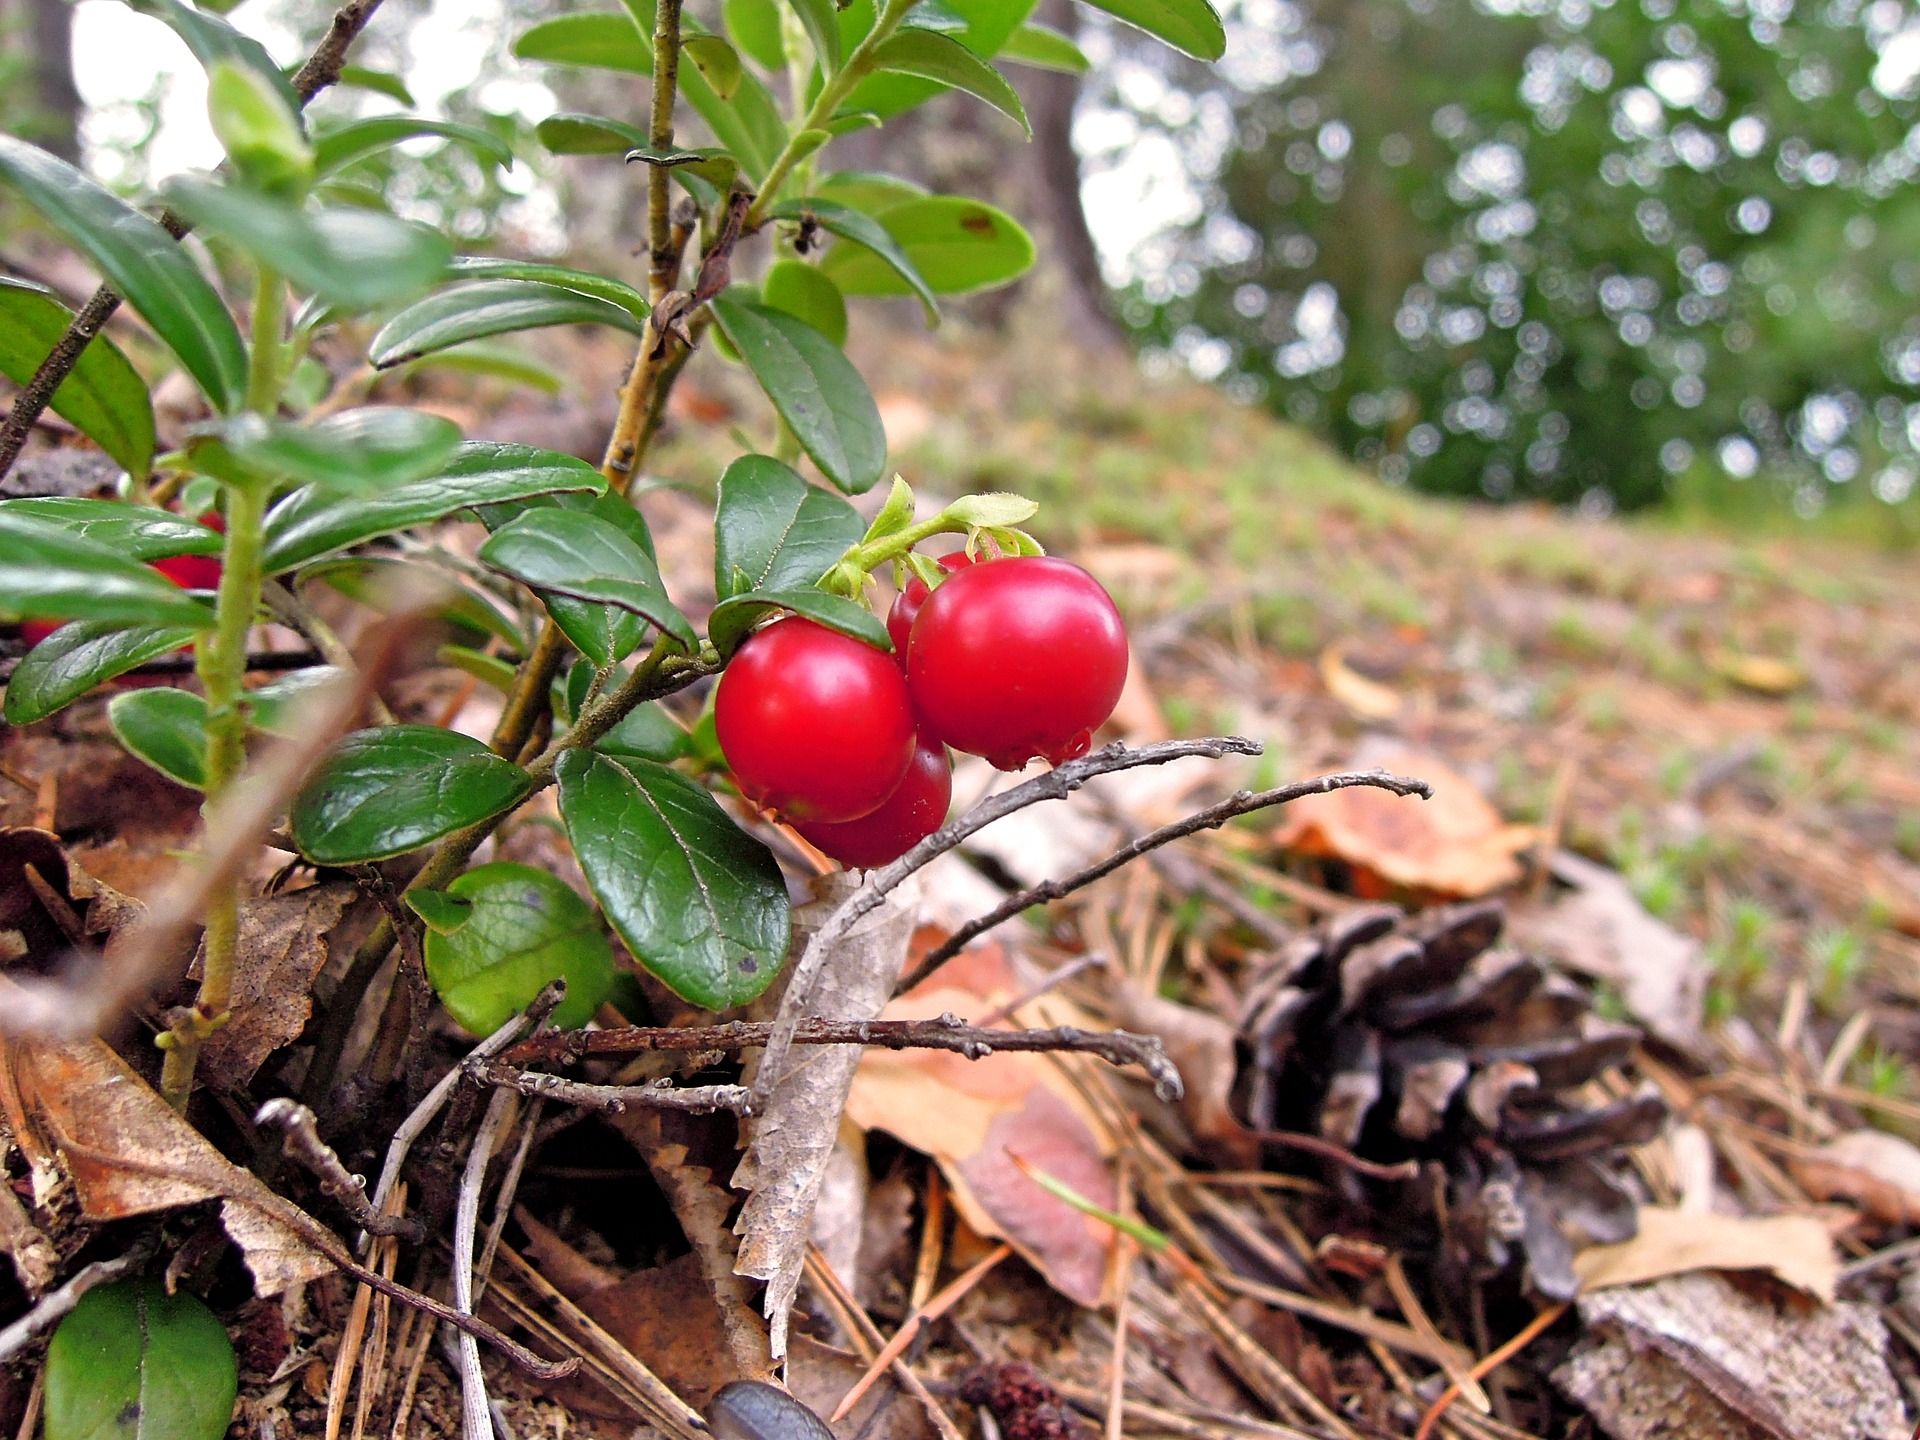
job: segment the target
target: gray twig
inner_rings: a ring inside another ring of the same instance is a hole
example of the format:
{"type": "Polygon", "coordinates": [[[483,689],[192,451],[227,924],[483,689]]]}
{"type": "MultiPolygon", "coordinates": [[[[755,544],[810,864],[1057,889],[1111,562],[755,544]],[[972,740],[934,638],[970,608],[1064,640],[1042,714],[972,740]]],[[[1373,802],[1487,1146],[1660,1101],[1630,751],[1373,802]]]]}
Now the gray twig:
{"type": "Polygon", "coordinates": [[[1431,797],[1431,787],[1425,781],[1393,775],[1381,770],[1335,773],[1258,792],[1240,791],[1216,804],[1132,840],[1109,855],[1061,879],[1044,881],[1015,893],[986,914],[964,924],[923,958],[920,964],[899,983],[896,994],[914,988],[961,951],[972,940],[1037,904],[1055,901],[1090,884],[1163,845],[1206,829],[1215,828],[1238,816],[1309,796],[1359,786],[1380,788],[1402,796],[1431,797]]]}
{"type": "MultiPolygon", "coordinates": [[[[452,1286],[455,1310],[468,1317],[474,1313],[474,1257],[480,1195],[488,1165],[509,1113],[516,1107],[512,1094],[504,1090],[494,1092],[472,1143],[457,1198],[453,1244],[452,1286]]],[[[493,1440],[491,1409],[476,1339],[463,1329],[457,1339],[465,1440],[493,1440]]]]}
{"type": "Polygon", "coordinates": [[[706,1114],[722,1110],[745,1114],[751,1097],[745,1086],[724,1085],[672,1088],[661,1085],[610,1085],[581,1082],[546,1073],[523,1070],[503,1063],[476,1067],[472,1072],[479,1081],[507,1090],[613,1114],[623,1113],[629,1106],[706,1114]]]}
{"type": "Polygon", "coordinates": [[[314,1174],[323,1193],[337,1200],[366,1233],[377,1235],[398,1235],[416,1244],[426,1237],[424,1228],[416,1218],[381,1214],[367,1199],[364,1177],[349,1172],[334,1150],[319,1136],[314,1114],[309,1108],[289,1098],[274,1098],[262,1105],[254,1116],[257,1124],[281,1129],[285,1133],[284,1152],[314,1174]]]}
{"type": "Polygon", "coordinates": [[[144,1242],[125,1254],[85,1266],[62,1285],[46,1294],[26,1313],[0,1331],[0,1364],[9,1361],[38,1335],[72,1311],[82,1296],[94,1287],[120,1278],[142,1266],[152,1253],[152,1244],[144,1242]]]}

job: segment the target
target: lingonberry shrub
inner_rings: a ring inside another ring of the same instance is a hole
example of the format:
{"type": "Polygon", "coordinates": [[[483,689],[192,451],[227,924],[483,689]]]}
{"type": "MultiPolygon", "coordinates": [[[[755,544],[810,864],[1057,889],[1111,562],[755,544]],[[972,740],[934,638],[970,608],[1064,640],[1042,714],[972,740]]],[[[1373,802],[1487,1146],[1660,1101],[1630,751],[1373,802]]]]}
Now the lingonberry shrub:
{"type": "MultiPolygon", "coordinates": [[[[340,737],[288,801],[283,834],[313,867],[398,863],[406,898],[360,943],[314,1021],[304,1092],[324,1098],[355,1017],[381,1006],[397,927],[425,926],[427,970],[463,1022],[482,1029],[554,974],[573,980],[566,1019],[584,1019],[615,985],[599,944],[611,929],[637,964],[689,1001],[718,1010],[753,1000],[789,955],[788,840],[765,806],[850,866],[889,860],[941,822],[949,792],[943,741],[1007,765],[1074,754],[1112,707],[1126,663],[1119,621],[1095,581],[1038,553],[1019,497],[975,494],[925,517],[899,480],[870,522],[850,501],[889,478],[887,440],[870,390],[842,349],[851,298],[912,295],[933,319],[943,297],[1014,280],[1034,257],[1027,232],[993,205],[835,166],[836,140],[952,90],[1026,123],[998,61],[1081,66],[1070,40],[1026,21],[1030,0],[714,6],[697,16],[676,0],[605,2],[538,21],[514,42],[520,60],[652,76],[643,114],[552,114],[535,127],[540,145],[646,194],[640,263],[615,276],[497,254],[459,253],[446,233],[401,215],[418,195],[382,195],[392,146],[427,142],[488,169],[516,164],[506,132],[385,109],[333,89],[364,6],[291,78],[217,7],[142,3],[208,63],[209,112],[227,161],[130,204],[54,154],[0,135],[0,180],[109,282],[80,318],[38,285],[0,278],[0,369],[24,389],[0,433],[2,475],[48,403],[125,471],[122,501],[33,496],[0,502],[0,622],[59,626],[9,665],[4,718],[24,726],[189,644],[196,672],[180,686],[115,695],[108,720],[129,751],[219,805],[235,790],[260,732],[301,732],[300,696],[355,683],[350,607],[431,615],[451,637],[440,657],[501,692],[500,722],[485,739],[429,724],[379,723],[340,737]],[[449,362],[515,379],[528,372],[501,340],[535,327],[588,325],[634,336],[614,428],[598,465],[410,407],[395,374],[449,362]],[[657,565],[646,518],[648,477],[670,392],[689,366],[742,363],[768,404],[744,423],[754,446],[719,473],[664,477],[714,494],[715,606],[695,624],[657,565]],[[546,884],[479,852],[531,799],[549,788],[593,905],[545,904],[546,884]],[[203,416],[161,450],[149,387],[173,368],[204,397],[203,416]],[[255,658],[268,621],[306,638],[311,665],[274,679],[255,658]],[[446,521],[478,521],[488,537],[454,557],[438,548],[446,521]],[[124,350],[100,324],[122,302],[147,333],[124,350]],[[904,589],[892,634],[872,608],[880,579],[904,589]],[[702,701],[720,675],[715,751],[703,743],[702,701]],[[976,558],[937,564],[915,548],[936,538],[976,558]],[[167,508],[223,516],[224,533],[167,508]]],[[[184,1105],[202,1041],[225,1021],[236,986],[236,880],[209,891],[197,1003],[169,1017],[162,1088],[184,1105]]],[[[1090,0],[1194,56],[1217,58],[1225,36],[1207,0],[1090,0]]],[[[360,1094],[393,1080],[402,1046],[384,1045],[360,1094]]],[[[405,88],[361,70],[353,80],[401,96],[405,88]]]]}

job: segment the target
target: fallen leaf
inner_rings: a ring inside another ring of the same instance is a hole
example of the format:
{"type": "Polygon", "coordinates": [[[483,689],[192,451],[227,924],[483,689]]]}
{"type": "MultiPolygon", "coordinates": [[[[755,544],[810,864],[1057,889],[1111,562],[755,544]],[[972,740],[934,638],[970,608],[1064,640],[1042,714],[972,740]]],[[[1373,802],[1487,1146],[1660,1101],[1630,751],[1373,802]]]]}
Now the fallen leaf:
{"type": "Polygon", "coordinates": [[[1886,1357],[1888,1337],[1884,1324],[1869,1306],[1782,1304],[1718,1275],[1684,1275],[1643,1287],[1588,1293],[1577,1302],[1583,1329],[1568,1359],[1553,1372],[1554,1384],[1590,1413],[1612,1440],[1906,1440],[1912,1429],[1886,1357]]]}
{"type": "Polygon", "coordinates": [[[1875,1219],[1889,1225],[1920,1225],[1920,1150],[1904,1139],[1876,1130],[1856,1130],[1834,1139],[1813,1152],[1789,1162],[1796,1181],[1816,1199],[1857,1201],[1875,1219]]]}
{"type": "Polygon", "coordinates": [[[341,882],[242,901],[240,908],[235,989],[231,1004],[231,1019],[203,1045],[200,1063],[206,1084],[242,1088],[271,1054],[299,1037],[312,1013],[312,984],[329,959],[328,936],[357,895],[352,883],[341,882]]]}
{"type": "Polygon", "coordinates": [[[1614,871],[1566,851],[1558,851],[1552,861],[1552,874],[1575,887],[1571,892],[1540,906],[1513,906],[1509,913],[1508,928],[1518,943],[1557,960],[1579,973],[1605,982],[1619,994],[1629,1013],[1656,1037],[1686,1051],[1698,1046],[1709,968],[1699,943],[1654,917],[1642,907],[1624,878],[1614,871]]]}
{"type": "Polygon", "coordinates": [[[1744,1217],[1642,1206],[1638,1214],[1638,1232],[1631,1240],[1584,1249],[1574,1259],[1574,1271],[1586,1291],[1626,1286],[1697,1270],[1762,1270],[1795,1287],[1831,1303],[1840,1273],[1828,1227],[1815,1217],[1800,1215],[1744,1217]]]}
{"type": "Polygon", "coordinates": [[[1346,661],[1342,647],[1333,644],[1322,651],[1318,663],[1321,680],[1330,694],[1360,719],[1377,721],[1386,720],[1398,715],[1402,707],[1401,697],[1392,690],[1353,669],[1346,661]]]}
{"type": "Polygon", "coordinates": [[[1783,696],[1791,693],[1804,683],[1805,676],[1799,667],[1790,662],[1773,657],[1726,651],[1714,651],[1709,656],[1709,662],[1716,673],[1739,687],[1767,696],[1783,696]]]}
{"type": "Polygon", "coordinates": [[[69,927],[77,925],[84,938],[101,946],[108,964],[115,958],[122,936],[144,913],[143,905],[89,875],[72,857],[56,834],[31,827],[0,828],[0,964],[15,962],[49,968],[75,948],[69,927]]]}
{"type": "Polygon", "coordinates": [[[1395,886],[1440,896],[1469,897],[1484,895],[1519,880],[1522,871],[1515,856],[1536,840],[1534,827],[1507,823],[1471,783],[1434,757],[1386,745],[1364,746],[1353,762],[1356,768],[1379,767],[1430,781],[1434,791],[1430,800],[1396,796],[1372,787],[1354,787],[1302,799],[1285,807],[1272,838],[1283,850],[1338,859],[1395,886]]]}

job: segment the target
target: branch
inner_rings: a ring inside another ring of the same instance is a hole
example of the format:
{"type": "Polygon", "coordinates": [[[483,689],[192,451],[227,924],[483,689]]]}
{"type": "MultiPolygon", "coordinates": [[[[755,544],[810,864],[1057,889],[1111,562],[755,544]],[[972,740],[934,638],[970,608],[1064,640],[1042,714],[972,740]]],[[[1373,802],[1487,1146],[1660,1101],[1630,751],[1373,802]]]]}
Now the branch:
{"type": "MultiPolygon", "coordinates": [[[[1179,1098],[1181,1081],[1158,1038],[1121,1031],[1092,1032],[1069,1027],[1011,1030],[972,1025],[948,1013],[925,1020],[804,1020],[794,1029],[793,1043],[804,1045],[852,1044],[891,1050],[934,1049],[958,1053],[977,1060],[994,1053],[1049,1051],[1090,1053],[1116,1066],[1135,1065],[1147,1072],[1167,1100],[1179,1098]]],[[[630,1027],[591,1031],[556,1032],[523,1042],[502,1057],[507,1064],[564,1063],[587,1057],[652,1052],[695,1052],[744,1049],[767,1045],[777,1029],[777,1022],[734,1022],[705,1027],[630,1027]]]]}
{"type": "Polygon", "coordinates": [[[1366,786],[1384,789],[1397,795],[1431,798],[1431,787],[1425,781],[1374,771],[1336,773],[1259,792],[1241,791],[1212,806],[1139,837],[1099,861],[1061,879],[1044,881],[1015,893],[986,914],[964,924],[935,949],[897,986],[896,994],[913,989],[961,951],[970,941],[1035,905],[1059,900],[1171,841],[1221,825],[1240,815],[1339,789],[1366,786]]]}
{"type": "Polygon", "coordinates": [[[140,1268],[152,1254],[152,1243],[142,1242],[126,1254],[87,1265],[57,1289],[49,1292],[24,1314],[0,1331],[0,1365],[8,1362],[36,1336],[72,1311],[82,1297],[94,1287],[115,1280],[140,1268]]]}
{"type": "Polygon", "coordinates": [[[334,1150],[319,1136],[313,1111],[289,1098],[274,1098],[262,1105],[254,1116],[257,1124],[278,1128],[285,1132],[284,1152],[316,1176],[322,1193],[336,1200],[367,1233],[379,1235],[399,1235],[417,1243],[425,1238],[425,1230],[419,1221],[405,1216],[389,1216],[376,1211],[366,1197],[364,1178],[348,1171],[334,1150]]]}
{"type": "MultiPolygon", "coordinates": [[[[493,1095],[470,1150],[458,1193],[453,1244],[452,1284],[455,1308],[465,1316],[474,1314],[474,1254],[480,1194],[488,1165],[514,1101],[504,1090],[493,1095]]],[[[458,1369],[461,1381],[463,1433],[467,1440],[493,1440],[492,1416],[476,1338],[463,1330],[457,1340],[458,1369]]]]}
{"type": "MultiPolygon", "coordinates": [[[[0,479],[8,473],[24,447],[27,436],[57,390],[74,369],[85,350],[120,305],[122,297],[108,285],[101,285],[73,320],[15,402],[0,432],[0,479]]],[[[383,0],[349,0],[334,16],[323,39],[294,76],[292,83],[302,108],[338,80],[348,49],[383,0]]],[[[160,216],[160,223],[175,240],[182,239],[191,227],[169,211],[160,216]]]]}
{"type": "Polygon", "coordinates": [[[714,1085],[676,1089],[658,1085],[608,1085],[580,1082],[549,1074],[522,1070],[503,1063],[473,1068],[472,1074],[478,1081],[531,1096],[615,1114],[623,1113],[630,1106],[703,1114],[724,1110],[739,1114],[746,1112],[750,1097],[746,1086],[714,1085]]]}

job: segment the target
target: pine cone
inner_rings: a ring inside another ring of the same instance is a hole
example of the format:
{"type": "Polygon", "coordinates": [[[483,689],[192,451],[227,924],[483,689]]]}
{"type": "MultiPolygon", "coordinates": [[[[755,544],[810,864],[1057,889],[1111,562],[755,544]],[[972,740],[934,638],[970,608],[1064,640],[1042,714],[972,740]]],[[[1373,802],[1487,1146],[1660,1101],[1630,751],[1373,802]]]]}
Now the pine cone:
{"type": "Polygon", "coordinates": [[[1649,1086],[1623,1099],[1595,1101],[1582,1087],[1628,1060],[1641,1032],[1593,1015],[1589,993],[1536,958],[1498,944],[1505,913],[1497,902],[1472,902],[1409,915],[1384,904],[1356,907],[1299,938],[1256,977],[1246,993],[1239,1030],[1248,1056],[1237,1095],[1251,1129],[1310,1133],[1377,1163],[1412,1161],[1445,1174],[1445,1211],[1434,1206],[1438,1188],[1426,1178],[1396,1186],[1360,1181],[1350,1167],[1338,1171],[1349,1196],[1388,1210],[1413,1205],[1444,1224],[1443,1261],[1484,1276],[1524,1259],[1529,1287],[1550,1299],[1567,1299],[1576,1288],[1570,1262],[1575,1244],[1625,1240],[1635,1229],[1636,1196],[1627,1178],[1626,1151],[1658,1134],[1667,1111],[1649,1086]]]}

